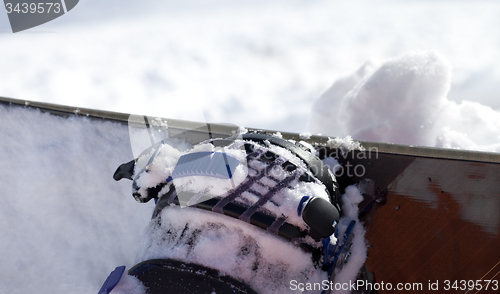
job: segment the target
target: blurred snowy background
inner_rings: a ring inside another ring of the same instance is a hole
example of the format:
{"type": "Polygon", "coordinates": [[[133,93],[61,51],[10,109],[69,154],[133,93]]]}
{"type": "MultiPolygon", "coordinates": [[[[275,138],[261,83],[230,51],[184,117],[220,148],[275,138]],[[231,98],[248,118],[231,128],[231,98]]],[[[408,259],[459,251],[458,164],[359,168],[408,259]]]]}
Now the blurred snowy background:
{"type": "MultiPolygon", "coordinates": [[[[465,149],[500,151],[500,1],[297,1],[263,1],[196,0],[178,1],[82,0],[71,12],[49,23],[18,34],[11,34],[6,13],[0,10],[0,96],[116,111],[202,121],[226,122],[250,127],[341,136],[350,135],[354,138],[465,149]]],[[[68,120],[29,110],[0,108],[0,176],[2,183],[0,213],[0,293],[95,293],[110,271],[120,264],[132,266],[152,210],[151,203],[141,205],[132,200],[130,182],[114,182],[111,177],[117,166],[133,158],[125,127],[73,118],[68,120]]]]}
{"type": "MultiPolygon", "coordinates": [[[[332,119],[323,128],[309,122],[315,100],[336,81],[355,72],[367,62],[378,64],[411,51],[437,51],[451,66],[451,87],[440,98],[460,103],[464,100],[474,101],[496,110],[487,116],[500,116],[500,38],[500,5],[498,1],[276,1],[242,1],[214,0],[164,1],[82,0],[73,11],[55,20],[22,33],[11,34],[6,14],[0,14],[0,96],[183,119],[225,122],[252,127],[298,132],[308,131],[337,136],[353,135],[355,139],[377,139],[354,127],[332,119]]],[[[470,131],[461,134],[445,121],[438,124],[439,129],[453,128],[454,136],[439,139],[435,129],[429,140],[398,142],[435,146],[487,150],[497,150],[500,137],[491,134],[500,130],[500,121],[493,118],[486,142],[459,144],[453,142],[470,135],[470,131]]],[[[320,103],[319,108],[335,117],[339,108],[335,103],[320,103]]],[[[458,124],[478,129],[486,122],[473,118],[458,124]]],[[[343,93],[328,97],[328,101],[341,101],[343,93]]],[[[405,102],[409,109],[420,102],[414,99],[405,102]]],[[[378,118],[389,115],[398,109],[387,109],[378,118]]],[[[372,102],[379,112],[384,111],[382,103],[372,102]]],[[[378,139],[396,141],[392,135],[378,139]]],[[[357,108],[359,118],[366,115],[357,108]]],[[[392,106],[390,100],[385,100],[386,106],[392,106]]],[[[395,118],[385,124],[395,124],[395,118]]],[[[367,124],[381,124],[379,120],[367,124]]]]}

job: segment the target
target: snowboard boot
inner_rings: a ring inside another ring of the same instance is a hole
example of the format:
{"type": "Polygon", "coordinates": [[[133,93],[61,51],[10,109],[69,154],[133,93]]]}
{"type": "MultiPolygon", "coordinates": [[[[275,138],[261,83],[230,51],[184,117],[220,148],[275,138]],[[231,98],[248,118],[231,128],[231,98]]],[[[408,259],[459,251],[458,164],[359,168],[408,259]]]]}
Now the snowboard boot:
{"type": "MultiPolygon", "coordinates": [[[[333,276],[348,259],[352,236],[349,229],[339,238],[337,227],[341,215],[339,203],[339,188],[333,174],[314,153],[314,149],[305,142],[296,143],[271,135],[256,132],[243,134],[225,139],[211,139],[195,146],[187,152],[181,152],[162,141],[144,152],[136,159],[120,166],[114,174],[115,181],[126,177],[133,181],[133,197],[141,203],[154,199],[156,204],[139,257],[143,261],[129,270],[128,274],[138,278],[148,289],[149,293],[301,293],[301,285],[331,281],[333,276]]],[[[324,289],[315,289],[311,293],[323,293],[324,289]]]]}

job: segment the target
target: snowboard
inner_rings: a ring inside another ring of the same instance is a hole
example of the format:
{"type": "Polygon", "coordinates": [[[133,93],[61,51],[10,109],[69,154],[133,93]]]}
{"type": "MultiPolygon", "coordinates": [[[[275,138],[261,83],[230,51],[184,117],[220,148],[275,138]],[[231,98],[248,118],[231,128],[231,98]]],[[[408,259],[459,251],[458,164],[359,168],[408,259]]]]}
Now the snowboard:
{"type": "MultiPolygon", "coordinates": [[[[284,132],[279,132],[285,140],[305,141],[315,147],[320,158],[334,158],[339,164],[336,174],[341,193],[350,185],[357,185],[365,198],[360,205],[360,220],[366,229],[366,238],[369,246],[367,259],[358,280],[366,285],[357,285],[355,292],[366,292],[391,293],[403,290],[412,292],[447,291],[454,293],[498,293],[500,276],[500,153],[493,153],[435,148],[365,141],[355,141],[357,147],[351,148],[342,142],[328,137],[284,132]]],[[[89,119],[109,121],[127,125],[131,123],[129,114],[6,98],[0,97],[0,103],[9,107],[28,107],[62,117],[83,116],[89,119]]],[[[212,138],[225,138],[237,133],[237,127],[233,125],[194,122],[161,118],[168,126],[169,137],[180,137],[193,144],[212,138]]],[[[258,130],[265,133],[276,134],[276,130],[258,130]]],[[[144,116],[144,121],[147,125],[152,119],[144,116]]]]}

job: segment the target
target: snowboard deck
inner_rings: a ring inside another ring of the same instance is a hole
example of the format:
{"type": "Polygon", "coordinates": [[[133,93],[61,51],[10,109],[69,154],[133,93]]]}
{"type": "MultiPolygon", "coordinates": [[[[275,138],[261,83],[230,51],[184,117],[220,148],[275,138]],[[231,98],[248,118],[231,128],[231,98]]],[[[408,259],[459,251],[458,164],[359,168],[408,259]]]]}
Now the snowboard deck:
{"type": "MultiPolygon", "coordinates": [[[[404,145],[365,141],[358,141],[365,149],[349,151],[328,143],[329,137],[312,135],[305,141],[318,148],[321,159],[329,156],[337,159],[343,168],[336,176],[342,192],[349,185],[358,184],[365,198],[360,207],[360,219],[367,230],[366,237],[369,244],[368,257],[363,270],[373,273],[376,283],[391,283],[394,289],[398,283],[420,283],[423,291],[429,290],[430,284],[438,282],[439,290],[444,291],[448,280],[451,287],[458,280],[457,288],[448,289],[454,293],[467,293],[468,288],[462,291],[460,281],[479,281],[484,287],[488,280],[500,281],[500,153],[468,151],[404,145]]],[[[0,103],[8,107],[27,107],[65,117],[78,116],[128,125],[129,114],[6,98],[0,97],[0,103]]],[[[181,137],[194,144],[210,138],[224,138],[236,133],[237,127],[232,125],[201,123],[170,119],[161,119],[168,124],[169,136],[181,137]]],[[[280,132],[284,139],[302,140],[299,133],[280,132]]],[[[491,283],[488,290],[483,288],[479,293],[496,293],[491,283]]],[[[378,289],[378,293],[391,293],[395,291],[378,289]]],[[[259,130],[273,135],[277,131],[259,130]]],[[[468,293],[476,293],[476,289],[468,293]]]]}

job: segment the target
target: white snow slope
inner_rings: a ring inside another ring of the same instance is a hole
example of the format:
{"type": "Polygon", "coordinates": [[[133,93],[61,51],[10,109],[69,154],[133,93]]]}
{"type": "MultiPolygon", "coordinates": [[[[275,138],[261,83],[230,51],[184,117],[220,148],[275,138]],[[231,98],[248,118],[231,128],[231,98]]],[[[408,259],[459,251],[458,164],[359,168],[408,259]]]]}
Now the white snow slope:
{"type": "Polygon", "coordinates": [[[132,158],[127,127],[109,123],[98,123],[83,119],[65,119],[27,109],[7,109],[0,105],[0,177],[2,181],[0,213],[0,293],[97,293],[108,274],[115,266],[122,265],[132,266],[139,248],[143,231],[151,216],[152,206],[148,204],[140,205],[131,197],[131,183],[113,181],[112,176],[118,165],[132,158]]]}

